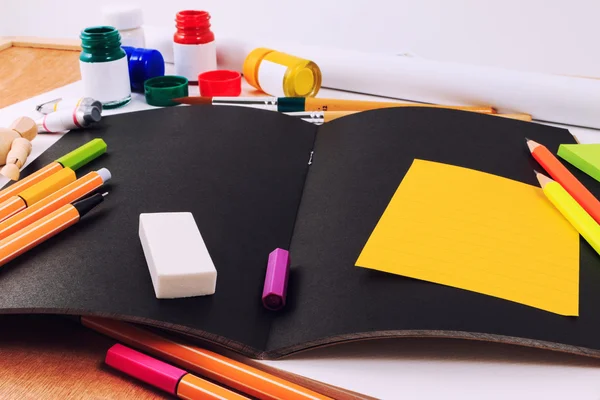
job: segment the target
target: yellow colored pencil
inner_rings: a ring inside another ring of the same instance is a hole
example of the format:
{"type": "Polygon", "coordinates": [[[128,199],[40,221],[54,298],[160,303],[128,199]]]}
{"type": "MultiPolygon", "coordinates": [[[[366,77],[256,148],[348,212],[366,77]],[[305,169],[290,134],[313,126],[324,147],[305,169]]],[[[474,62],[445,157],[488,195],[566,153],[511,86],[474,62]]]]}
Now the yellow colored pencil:
{"type": "Polygon", "coordinates": [[[550,201],[573,226],[590,245],[600,254],[600,226],[579,204],[559,183],[540,173],[535,170],[536,176],[545,195],[550,201]]]}

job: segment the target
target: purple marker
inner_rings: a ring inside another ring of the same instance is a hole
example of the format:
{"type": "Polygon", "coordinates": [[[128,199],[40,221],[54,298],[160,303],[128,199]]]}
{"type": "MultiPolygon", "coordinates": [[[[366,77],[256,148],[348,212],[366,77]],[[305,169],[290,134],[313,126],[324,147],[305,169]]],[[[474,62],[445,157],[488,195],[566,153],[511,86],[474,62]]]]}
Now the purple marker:
{"type": "Polygon", "coordinates": [[[262,300],[264,307],[270,310],[275,311],[282,309],[285,305],[286,294],[290,263],[289,251],[278,248],[269,254],[268,262],[264,286],[262,300]]]}

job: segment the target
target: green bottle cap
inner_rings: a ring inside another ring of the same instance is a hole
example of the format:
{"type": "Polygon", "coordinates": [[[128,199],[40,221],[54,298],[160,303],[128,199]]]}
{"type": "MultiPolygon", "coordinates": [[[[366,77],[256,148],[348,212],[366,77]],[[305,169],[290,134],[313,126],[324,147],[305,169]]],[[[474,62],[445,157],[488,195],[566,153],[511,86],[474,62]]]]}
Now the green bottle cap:
{"type": "Polygon", "coordinates": [[[146,101],[149,105],[158,106],[175,106],[180,104],[175,102],[172,99],[188,96],[188,81],[185,77],[172,75],[168,75],[164,76],[159,76],[146,80],[144,84],[146,101]]]}
{"type": "Polygon", "coordinates": [[[96,138],[56,160],[58,162],[65,167],[72,168],[70,169],[75,170],[88,163],[106,152],[107,146],[105,142],[100,138],[96,138]]]}

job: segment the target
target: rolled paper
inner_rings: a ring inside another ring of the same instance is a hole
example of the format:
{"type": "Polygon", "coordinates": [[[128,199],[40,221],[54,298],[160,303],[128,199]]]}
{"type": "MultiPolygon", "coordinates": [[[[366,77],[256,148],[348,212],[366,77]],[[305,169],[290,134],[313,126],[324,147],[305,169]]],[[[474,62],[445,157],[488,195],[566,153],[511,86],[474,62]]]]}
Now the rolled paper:
{"type": "Polygon", "coordinates": [[[219,39],[217,58],[221,67],[241,71],[244,58],[254,47],[268,46],[315,62],[323,73],[322,86],[327,88],[434,104],[465,106],[485,105],[493,107],[500,113],[527,113],[537,120],[596,128],[600,128],[600,114],[597,109],[600,99],[600,80],[596,79],[511,70],[502,68],[445,62],[394,54],[372,53],[317,46],[309,46],[275,40],[257,41],[234,39],[219,39]]]}

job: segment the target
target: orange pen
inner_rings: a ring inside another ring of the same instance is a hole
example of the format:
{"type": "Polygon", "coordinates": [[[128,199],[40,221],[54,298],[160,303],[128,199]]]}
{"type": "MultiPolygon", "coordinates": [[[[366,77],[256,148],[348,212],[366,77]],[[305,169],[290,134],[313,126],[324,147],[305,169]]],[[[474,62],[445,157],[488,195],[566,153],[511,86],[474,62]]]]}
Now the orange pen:
{"type": "Polygon", "coordinates": [[[103,185],[111,177],[110,173],[107,169],[103,168],[99,170],[91,172],[41,200],[35,204],[1,222],[0,223],[0,240],[18,231],[67,204],[77,200],[85,196],[103,185]]]}
{"type": "Polygon", "coordinates": [[[108,350],[105,360],[106,364],[118,370],[183,399],[193,400],[197,399],[208,400],[248,400],[248,398],[203,379],[188,373],[186,371],[163,362],[120,344],[116,344],[108,350]]]}
{"type": "Polygon", "coordinates": [[[106,152],[107,144],[101,139],[97,138],[92,140],[58,159],[28,176],[16,182],[4,189],[0,191],[0,203],[4,201],[52,175],[64,168],[70,168],[74,171],[106,152]]]}
{"type": "Polygon", "coordinates": [[[592,194],[546,147],[530,139],[526,139],[527,146],[535,159],[551,177],[563,187],[579,204],[596,222],[600,223],[600,203],[592,194]]]}
{"type": "Polygon", "coordinates": [[[44,198],[76,180],[76,176],[73,170],[69,168],[64,168],[43,180],[24,190],[17,195],[9,198],[0,204],[0,222],[11,216],[38,202],[44,198]]]}
{"type": "Polygon", "coordinates": [[[67,204],[37,221],[0,241],[0,266],[1,266],[62,231],[79,221],[88,212],[103,201],[104,196],[99,193],[86,199],[71,204],[67,204]]]}
{"type": "Polygon", "coordinates": [[[168,361],[186,370],[191,371],[256,398],[266,400],[324,400],[330,398],[308,389],[252,367],[210,351],[194,346],[181,344],[130,324],[102,318],[92,317],[80,317],[83,325],[122,342],[137,349],[168,361]]]}

